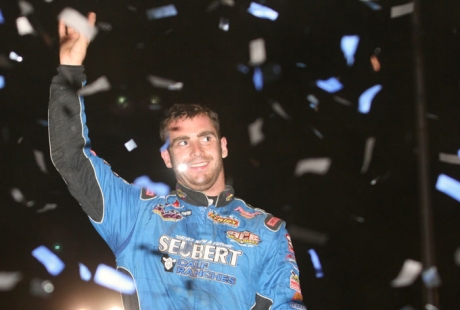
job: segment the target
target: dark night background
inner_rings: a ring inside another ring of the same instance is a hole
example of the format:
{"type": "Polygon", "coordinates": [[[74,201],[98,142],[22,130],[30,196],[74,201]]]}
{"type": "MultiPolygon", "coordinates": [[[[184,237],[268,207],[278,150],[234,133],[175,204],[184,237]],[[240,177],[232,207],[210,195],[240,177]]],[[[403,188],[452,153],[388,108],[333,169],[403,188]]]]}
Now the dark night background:
{"type": "MultiPolygon", "coordinates": [[[[22,14],[15,0],[2,0],[0,5],[5,21],[0,27],[0,72],[5,78],[5,86],[0,92],[0,271],[20,271],[23,279],[12,290],[0,293],[0,308],[5,309],[107,310],[122,303],[117,292],[80,279],[77,263],[83,263],[94,273],[99,263],[114,266],[113,254],[94,230],[51,163],[46,126],[39,120],[46,120],[49,85],[58,63],[57,14],[68,5],[85,14],[95,10],[99,22],[112,25],[112,30],[101,30],[89,49],[85,65],[89,83],[104,75],[111,82],[112,89],[85,98],[92,148],[129,182],[141,174],[173,186],[175,177],[164,165],[159,155],[158,124],[164,110],[176,102],[200,102],[215,108],[221,117],[222,131],[229,141],[229,156],[225,161],[227,182],[234,186],[237,195],[249,203],[286,220],[288,227],[296,226],[328,235],[327,243],[319,244],[293,236],[305,304],[311,310],[401,309],[407,305],[422,310],[422,279],[405,288],[392,288],[390,283],[398,274],[406,258],[421,261],[420,226],[418,208],[414,97],[411,14],[390,19],[390,7],[408,3],[404,0],[378,0],[382,9],[376,12],[359,0],[267,0],[258,2],[280,12],[276,21],[257,18],[246,12],[251,1],[235,0],[235,6],[222,5],[208,11],[211,0],[182,1],[178,0],[73,0],[29,0],[35,9],[28,17],[37,34],[19,36],[14,20],[22,14]],[[265,40],[267,59],[262,66],[265,80],[263,91],[256,91],[252,81],[253,68],[249,64],[249,42],[259,37],[265,40]],[[57,243],[62,247],[56,253],[66,264],[66,269],[56,277],[51,276],[30,252],[41,244],[53,249],[57,243]],[[303,158],[330,157],[332,164],[327,174],[294,175],[296,163],[303,158]],[[360,40],[353,67],[348,67],[340,49],[341,36],[359,34],[360,40]],[[377,83],[384,87],[375,97],[369,114],[360,114],[356,108],[360,94],[377,83]],[[153,87],[145,78],[154,75],[185,83],[182,91],[170,91],[153,87]],[[174,3],[178,16],[155,20],[148,20],[145,10],[174,3]],[[345,87],[335,95],[316,88],[315,80],[338,77],[345,87]],[[251,147],[247,126],[262,117],[265,140],[251,147]],[[35,279],[51,280],[55,287],[54,293],[41,296],[29,288],[35,279]],[[376,140],[369,169],[361,174],[366,141],[370,136],[376,140]],[[324,278],[316,278],[308,249],[315,249],[322,263],[324,278]],[[41,171],[34,158],[34,150],[44,153],[47,173],[41,171]],[[278,102],[291,118],[285,120],[271,108],[272,102],[278,102]],[[15,201],[10,193],[15,187],[22,192],[29,205],[15,201]],[[139,147],[128,153],[123,144],[133,138],[139,147]],[[382,70],[374,72],[370,60],[372,54],[378,58],[382,70]],[[229,32],[218,29],[221,17],[229,19],[229,32]],[[314,95],[320,102],[317,110],[311,108],[307,95],[314,95]],[[20,63],[7,59],[11,50],[24,58],[20,63]],[[58,208],[42,213],[36,213],[48,203],[56,203],[58,208]],[[128,98],[127,105],[116,104],[120,95],[128,98]],[[150,109],[153,98],[162,109],[150,109]],[[247,74],[238,70],[239,64],[248,67],[247,74]],[[334,96],[348,100],[350,104],[339,103],[334,96]]],[[[460,180],[460,166],[439,161],[439,153],[457,154],[460,147],[460,103],[459,98],[460,52],[460,2],[456,0],[421,1],[428,112],[431,181],[436,261],[442,284],[439,289],[440,310],[460,309],[460,269],[453,256],[460,243],[460,203],[434,189],[437,176],[442,173],[460,180]]]]}

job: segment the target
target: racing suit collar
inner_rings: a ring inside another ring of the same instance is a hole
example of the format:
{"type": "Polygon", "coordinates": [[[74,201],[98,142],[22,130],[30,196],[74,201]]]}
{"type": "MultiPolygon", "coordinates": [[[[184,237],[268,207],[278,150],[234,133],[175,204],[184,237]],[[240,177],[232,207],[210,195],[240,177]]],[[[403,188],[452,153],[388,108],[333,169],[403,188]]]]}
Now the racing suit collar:
{"type": "MultiPolygon", "coordinates": [[[[188,203],[197,206],[201,206],[206,207],[210,205],[208,198],[203,192],[193,190],[178,183],[177,183],[175,192],[178,197],[188,203]]],[[[217,207],[222,207],[228,205],[234,198],[234,190],[230,185],[226,185],[225,189],[217,196],[217,200],[214,205],[217,207]]]]}

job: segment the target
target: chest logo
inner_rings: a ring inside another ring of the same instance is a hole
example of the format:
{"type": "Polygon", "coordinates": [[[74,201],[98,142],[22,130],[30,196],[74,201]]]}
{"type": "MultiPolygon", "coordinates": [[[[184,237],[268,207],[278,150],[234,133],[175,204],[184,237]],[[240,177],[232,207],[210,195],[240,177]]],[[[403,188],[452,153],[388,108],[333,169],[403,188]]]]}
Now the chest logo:
{"type": "Polygon", "coordinates": [[[208,214],[208,218],[212,220],[214,222],[218,224],[224,224],[235,228],[239,226],[239,220],[231,216],[224,217],[220,215],[214,211],[210,211],[208,214]]]}
{"type": "Polygon", "coordinates": [[[248,219],[254,218],[256,216],[262,214],[261,212],[257,211],[253,213],[249,212],[245,210],[240,206],[239,206],[234,210],[237,211],[242,215],[240,216],[242,216],[248,219]]]}
{"type": "Polygon", "coordinates": [[[239,232],[239,231],[230,230],[228,231],[227,232],[227,237],[233,241],[234,241],[242,245],[249,246],[257,246],[261,240],[259,236],[248,231],[239,232]]]}
{"type": "Polygon", "coordinates": [[[164,206],[160,204],[160,205],[155,206],[153,210],[152,211],[156,214],[157,214],[165,221],[171,221],[176,222],[181,220],[185,217],[191,215],[191,211],[189,210],[179,212],[175,210],[166,210],[164,206]]]}

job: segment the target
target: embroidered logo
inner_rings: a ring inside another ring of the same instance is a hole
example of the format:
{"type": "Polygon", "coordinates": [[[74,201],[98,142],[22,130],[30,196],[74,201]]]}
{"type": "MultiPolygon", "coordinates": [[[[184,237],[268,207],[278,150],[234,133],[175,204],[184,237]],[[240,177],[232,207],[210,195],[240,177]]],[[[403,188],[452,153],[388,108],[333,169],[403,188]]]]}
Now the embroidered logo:
{"type": "Polygon", "coordinates": [[[182,190],[178,189],[176,191],[177,196],[182,199],[185,199],[186,195],[187,197],[186,192],[185,194],[182,190]]]}
{"type": "Polygon", "coordinates": [[[234,196],[234,194],[228,194],[227,192],[227,196],[225,200],[228,201],[232,200],[234,196]]]}
{"type": "Polygon", "coordinates": [[[208,214],[208,218],[212,220],[214,222],[220,224],[224,224],[230,226],[235,227],[235,228],[239,226],[239,220],[238,220],[235,218],[230,216],[226,217],[224,217],[220,215],[214,211],[210,211],[208,214]]]}
{"type": "Polygon", "coordinates": [[[288,248],[290,252],[294,253],[294,250],[290,235],[288,234],[285,235],[285,236],[287,240],[288,244],[288,248]]]}
{"type": "Polygon", "coordinates": [[[293,270],[291,270],[290,281],[290,288],[296,291],[301,294],[300,282],[299,277],[293,270]]]}
{"type": "Polygon", "coordinates": [[[239,231],[230,230],[228,231],[227,232],[227,237],[236,242],[242,245],[249,246],[257,246],[261,240],[260,240],[259,236],[248,231],[239,232],[239,231]]]}
{"type": "Polygon", "coordinates": [[[167,272],[173,272],[173,270],[177,260],[170,257],[169,256],[168,254],[163,254],[165,255],[162,255],[161,261],[164,267],[164,270],[167,272]]]}
{"type": "Polygon", "coordinates": [[[169,210],[167,211],[163,205],[158,205],[154,207],[153,212],[157,214],[165,221],[179,221],[183,219],[184,217],[182,214],[175,210],[169,210]]]}
{"type": "Polygon", "coordinates": [[[285,261],[291,263],[292,266],[297,270],[298,270],[298,268],[295,256],[293,255],[295,254],[287,254],[285,258],[285,261]]]}
{"type": "Polygon", "coordinates": [[[296,292],[292,298],[292,300],[304,301],[303,300],[303,296],[298,292],[296,292]]]}
{"type": "Polygon", "coordinates": [[[240,206],[239,206],[234,210],[237,211],[242,215],[240,216],[242,216],[249,219],[253,218],[258,215],[262,214],[261,212],[257,211],[253,213],[250,212],[245,210],[240,206]]]}
{"type": "Polygon", "coordinates": [[[179,200],[176,199],[173,203],[170,204],[166,204],[166,206],[171,206],[175,208],[181,208],[184,206],[181,206],[179,200]]]}

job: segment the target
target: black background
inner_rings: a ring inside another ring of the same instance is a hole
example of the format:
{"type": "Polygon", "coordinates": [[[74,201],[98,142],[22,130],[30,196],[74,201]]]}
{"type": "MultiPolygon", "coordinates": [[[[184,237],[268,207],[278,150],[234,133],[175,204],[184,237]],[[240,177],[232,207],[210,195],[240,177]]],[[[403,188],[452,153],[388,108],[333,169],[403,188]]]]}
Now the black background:
{"type": "MultiPolygon", "coordinates": [[[[35,9],[28,17],[36,31],[35,35],[18,36],[15,20],[21,15],[17,2],[3,0],[0,5],[5,21],[0,27],[0,55],[7,58],[11,50],[23,57],[23,62],[1,61],[0,73],[5,77],[6,87],[0,90],[0,271],[21,271],[23,278],[13,290],[0,293],[1,309],[108,309],[121,303],[118,293],[79,278],[78,263],[83,263],[94,273],[99,263],[114,266],[113,254],[94,230],[52,165],[49,155],[47,129],[39,120],[46,120],[49,83],[58,64],[57,14],[68,5],[82,12],[95,11],[99,22],[111,24],[111,31],[101,29],[89,49],[85,65],[89,83],[105,74],[112,86],[111,90],[85,98],[93,149],[111,164],[114,170],[131,183],[139,175],[148,175],[154,180],[174,185],[174,175],[164,165],[159,155],[158,125],[164,109],[176,102],[195,102],[207,104],[219,112],[223,134],[229,141],[229,156],[225,161],[227,182],[234,186],[237,195],[253,205],[266,210],[294,225],[326,234],[329,241],[321,245],[293,238],[301,274],[302,291],[308,310],[400,309],[408,305],[422,310],[421,279],[406,288],[392,288],[389,283],[396,277],[406,259],[421,260],[417,184],[411,15],[390,19],[391,6],[407,3],[399,0],[379,0],[382,10],[374,11],[359,0],[270,0],[259,2],[279,12],[276,22],[257,18],[246,12],[250,2],[235,0],[235,6],[222,5],[207,11],[211,1],[120,1],[29,1],[35,9]],[[256,91],[252,82],[253,67],[249,66],[249,42],[259,37],[265,40],[267,59],[262,68],[266,74],[263,91],[256,91]],[[67,265],[60,276],[51,277],[30,252],[42,244],[52,249],[57,242],[63,248],[56,253],[67,265]],[[302,158],[330,157],[332,164],[327,174],[294,176],[295,165],[302,158]],[[340,49],[341,36],[359,34],[360,40],[353,67],[348,67],[340,49]],[[358,113],[357,103],[361,93],[375,84],[383,85],[368,114],[358,113]],[[182,91],[170,91],[153,87],[145,77],[150,74],[184,82],[182,91]],[[145,10],[174,3],[178,16],[148,21],[145,10]],[[44,298],[30,291],[30,283],[35,278],[52,281],[56,290],[44,298]],[[248,126],[259,118],[263,119],[264,141],[253,147],[249,142],[248,126]],[[337,93],[330,94],[316,87],[315,80],[337,77],[345,87],[337,93]],[[371,136],[376,141],[369,170],[361,174],[366,141],[371,136]],[[308,249],[315,249],[322,263],[324,278],[316,278],[308,249]],[[44,153],[48,173],[41,172],[34,158],[34,150],[44,153]],[[10,196],[13,188],[20,189],[32,206],[17,202],[10,196]],[[271,102],[278,102],[291,118],[285,120],[271,108],[271,102]],[[218,28],[222,16],[231,22],[228,33],[218,28]],[[372,54],[378,58],[382,69],[375,73],[370,62],[372,54]],[[133,138],[139,147],[128,153],[123,144],[133,138]],[[307,95],[314,95],[320,102],[317,111],[311,108],[307,95]],[[44,213],[36,212],[48,203],[56,203],[58,208],[44,213]],[[149,109],[151,97],[160,100],[161,110],[149,109]],[[127,108],[117,105],[119,95],[129,99],[127,108]],[[349,100],[349,106],[336,102],[334,95],[349,100]],[[274,65],[281,68],[281,74],[269,74],[274,65]],[[239,64],[248,67],[247,74],[238,70],[239,64]]],[[[441,309],[460,309],[460,273],[453,256],[460,243],[460,207],[458,202],[433,188],[440,173],[460,179],[459,166],[438,161],[439,153],[456,154],[460,147],[459,109],[460,3],[454,0],[436,1],[422,1],[423,43],[425,62],[430,158],[430,168],[437,268],[442,281],[439,291],[441,309]]]]}

